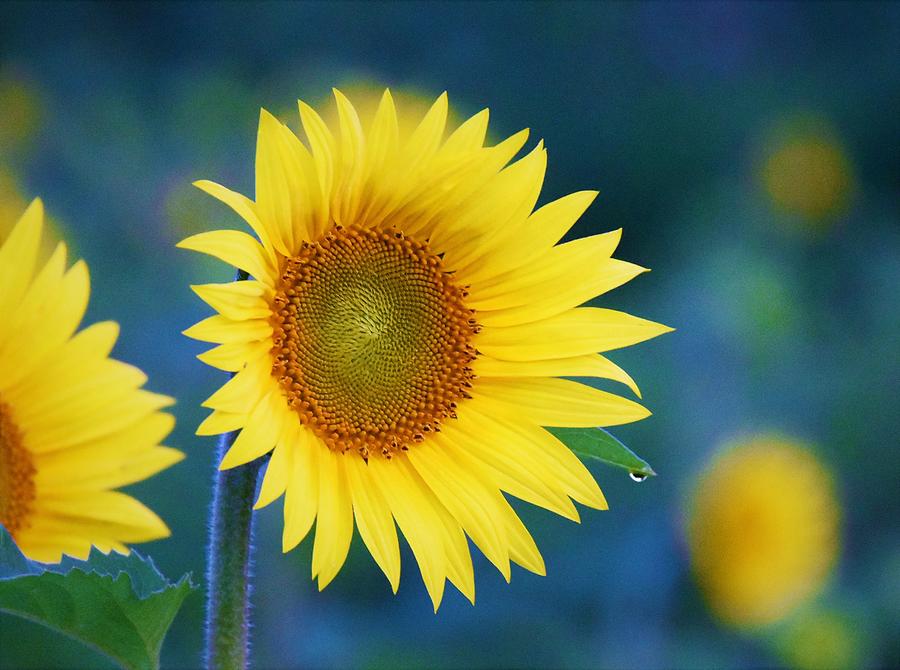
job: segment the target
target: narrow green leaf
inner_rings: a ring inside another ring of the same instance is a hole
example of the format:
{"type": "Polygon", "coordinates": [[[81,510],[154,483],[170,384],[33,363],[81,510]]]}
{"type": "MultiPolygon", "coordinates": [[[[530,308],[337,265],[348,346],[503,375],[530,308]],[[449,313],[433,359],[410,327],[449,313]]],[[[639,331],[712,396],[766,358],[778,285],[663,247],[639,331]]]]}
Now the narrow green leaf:
{"type": "Polygon", "coordinates": [[[634,479],[639,480],[656,474],[649,464],[633,452],[616,438],[602,428],[546,428],[582,459],[590,458],[599,460],[611,465],[628,470],[634,479]]]}
{"type": "Polygon", "coordinates": [[[67,559],[59,566],[45,566],[26,560],[4,530],[0,529],[0,610],[29,619],[72,637],[110,657],[128,670],[156,670],[159,666],[159,654],[164,637],[187,595],[195,588],[187,574],[174,584],[167,581],[149,559],[134,552],[128,557],[95,553],[86,563],[67,559]]]}

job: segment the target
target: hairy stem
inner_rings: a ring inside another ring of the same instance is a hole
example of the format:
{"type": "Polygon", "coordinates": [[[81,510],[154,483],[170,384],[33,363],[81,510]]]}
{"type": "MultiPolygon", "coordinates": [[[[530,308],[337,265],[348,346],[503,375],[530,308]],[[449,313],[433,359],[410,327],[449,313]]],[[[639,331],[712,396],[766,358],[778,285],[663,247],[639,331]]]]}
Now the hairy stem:
{"type": "MultiPolygon", "coordinates": [[[[262,459],[225,471],[216,470],[212,506],[210,512],[210,531],[207,562],[207,601],[205,666],[210,670],[242,670],[248,666],[249,640],[249,607],[252,542],[252,506],[262,459]]],[[[240,432],[236,431],[222,435],[218,446],[216,464],[220,462],[240,432]]],[[[247,279],[247,274],[239,270],[236,280],[247,279]]]]}

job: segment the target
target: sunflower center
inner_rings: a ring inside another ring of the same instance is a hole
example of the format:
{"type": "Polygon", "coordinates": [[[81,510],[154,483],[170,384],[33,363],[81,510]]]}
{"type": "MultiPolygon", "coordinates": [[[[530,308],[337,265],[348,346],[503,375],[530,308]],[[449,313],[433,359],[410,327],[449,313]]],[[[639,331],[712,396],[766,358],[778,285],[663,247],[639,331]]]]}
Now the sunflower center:
{"type": "Polygon", "coordinates": [[[428,247],[393,229],[377,230],[335,227],[315,243],[305,243],[299,255],[286,260],[273,302],[274,358],[272,374],[278,379],[294,412],[334,451],[356,450],[365,458],[374,453],[387,457],[425,439],[425,433],[438,430],[441,420],[454,416],[457,401],[466,397],[473,376],[470,366],[476,355],[470,341],[478,326],[464,303],[465,289],[454,284],[439,258],[428,247]]]}
{"type": "Polygon", "coordinates": [[[26,524],[30,506],[35,497],[34,475],[36,471],[30,454],[24,446],[21,433],[13,420],[9,407],[0,400],[0,523],[12,536],[26,524]]]}

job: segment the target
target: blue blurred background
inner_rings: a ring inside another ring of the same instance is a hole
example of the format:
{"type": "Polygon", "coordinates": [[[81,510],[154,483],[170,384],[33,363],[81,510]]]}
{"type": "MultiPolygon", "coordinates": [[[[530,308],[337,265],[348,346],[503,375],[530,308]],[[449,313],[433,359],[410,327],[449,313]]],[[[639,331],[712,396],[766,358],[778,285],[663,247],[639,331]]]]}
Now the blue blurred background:
{"type": "MultiPolygon", "coordinates": [[[[214,442],[192,434],[203,415],[198,405],[223,379],[193,357],[204,348],[179,333],[208,313],[187,285],[229,279],[227,267],[174,248],[175,241],[200,230],[240,226],[235,216],[189,184],[206,177],[252,195],[255,134],[260,105],[289,120],[299,97],[321,108],[336,85],[356,101],[386,86],[423,105],[447,89],[457,121],[489,105],[495,141],[526,126],[550,148],[543,202],[586,187],[602,192],[571,237],[625,227],[617,256],[654,269],[599,302],[675,326],[676,333],[611,355],[637,379],[653,417],[614,432],[651,463],[660,476],[636,484],[622,471],[592,465],[612,510],[584,513],[581,526],[518,504],[547,561],[546,578],[515,569],[510,586],[479,554],[476,558],[477,606],[451,590],[435,616],[410,554],[404,549],[404,576],[396,598],[357,537],[346,567],[321,595],[309,579],[310,541],[286,556],[280,552],[281,504],[258,514],[254,647],[255,667],[760,667],[796,662],[775,635],[739,632],[714,619],[692,574],[684,531],[686,499],[696,477],[722,443],[738,435],[774,430],[809,443],[837,481],[844,535],[837,568],[818,604],[846,621],[854,666],[900,665],[900,455],[898,444],[900,381],[900,4],[356,3],[0,4],[0,222],[1,236],[33,196],[42,196],[60,234],[91,267],[93,292],[87,322],[114,318],[123,326],[115,354],[147,371],[152,389],[177,396],[177,429],[168,443],[188,453],[187,460],[133,490],[171,524],[172,538],[142,547],[170,577],[190,570],[201,581],[214,442]]],[[[0,664],[4,667],[108,667],[107,661],[32,624],[0,615],[0,664]]],[[[164,648],[164,666],[195,667],[200,661],[202,598],[195,594],[179,616],[164,648]]]]}

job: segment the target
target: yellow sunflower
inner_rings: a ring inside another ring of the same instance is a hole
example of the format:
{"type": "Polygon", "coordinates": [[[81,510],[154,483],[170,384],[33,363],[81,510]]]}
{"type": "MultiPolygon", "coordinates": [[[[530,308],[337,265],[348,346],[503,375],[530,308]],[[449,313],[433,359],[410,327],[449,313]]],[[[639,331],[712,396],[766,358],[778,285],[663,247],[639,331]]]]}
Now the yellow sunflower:
{"type": "Polygon", "coordinates": [[[401,571],[396,523],[410,544],[436,610],[447,579],[474,602],[473,570],[466,534],[508,580],[511,561],[542,575],[545,566],[534,542],[502,491],[578,521],[573,501],[605,510],[603,494],[584,465],[543,427],[616,425],[645,418],[650,412],[633,401],[561,377],[607,377],[636,388],[627,373],[596,352],[628,346],[671,329],[615,310],[577,306],[643,272],[644,268],[611,258],[620,230],[556,245],[592,201],[596,192],[576,192],[533,211],[544,179],[546,152],[542,144],[510,165],[528,137],[525,130],[494,146],[484,146],[489,112],[481,111],[445,137],[448,97],[442,94],[409,134],[402,134],[390,92],[385,91],[366,131],[348,98],[335,90],[340,129],[334,134],[314,110],[300,101],[300,117],[310,147],[263,109],[257,143],[255,201],[206,180],[196,185],[233,208],[251,226],[258,239],[239,231],[213,231],[189,237],[179,246],[212,255],[249,273],[252,280],[192,287],[217,313],[184,332],[188,337],[219,344],[198,358],[235,375],[203,404],[214,411],[197,429],[201,436],[241,430],[219,467],[228,469],[272,453],[256,507],[264,507],[285,493],[283,551],[294,548],[316,523],[311,572],[323,589],[341,569],[356,525],[363,540],[396,592],[401,571]]]}
{"type": "Polygon", "coordinates": [[[839,512],[830,475],[808,449],[793,441],[773,435],[759,435],[747,440],[728,445],[713,461],[699,479],[692,497],[688,531],[693,568],[712,608],[723,621],[740,627],[757,627],[781,620],[817,594],[823,587],[837,557],[839,512]]]}
{"type": "Polygon", "coordinates": [[[118,335],[117,323],[99,322],[76,333],[87,305],[90,291],[87,266],[82,260],[66,269],[66,246],[60,242],[44,266],[37,263],[43,224],[43,206],[37,199],[26,210],[0,249],[0,450],[0,522],[28,558],[43,562],[60,562],[63,553],[84,560],[93,545],[104,552],[129,553],[126,544],[166,537],[169,529],[152,511],[130,496],[112,489],[142,480],[182,459],[181,452],[157,445],[172,430],[173,416],[157,411],[173,402],[170,398],[140,390],[147,377],[138,369],[108,357],[118,335]]]}

